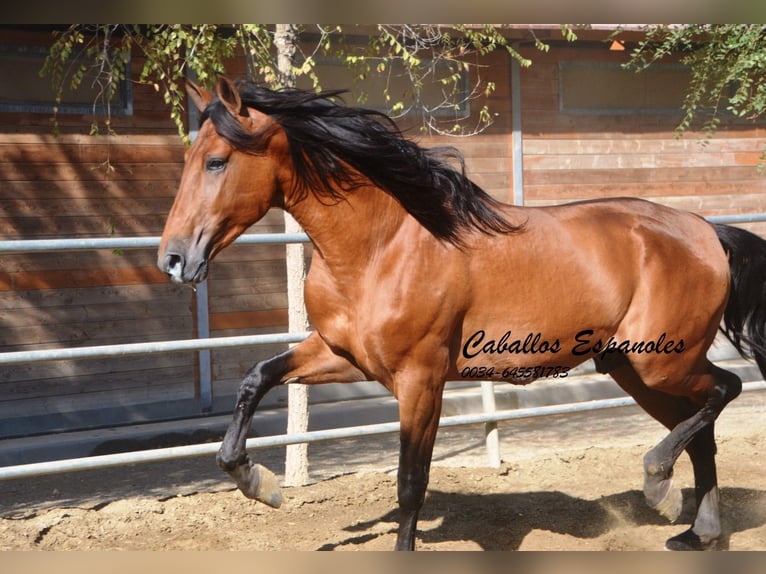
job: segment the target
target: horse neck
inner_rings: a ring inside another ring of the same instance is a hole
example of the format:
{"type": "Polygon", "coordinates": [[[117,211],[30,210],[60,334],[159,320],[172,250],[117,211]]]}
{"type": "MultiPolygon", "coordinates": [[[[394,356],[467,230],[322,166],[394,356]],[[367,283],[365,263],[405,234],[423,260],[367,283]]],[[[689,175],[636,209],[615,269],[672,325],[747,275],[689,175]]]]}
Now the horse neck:
{"type": "Polygon", "coordinates": [[[357,269],[372,258],[383,249],[397,233],[408,217],[403,207],[392,196],[371,184],[356,189],[349,193],[344,193],[341,200],[318,197],[311,193],[297,203],[290,204],[288,197],[285,201],[286,209],[300,224],[311,239],[320,256],[329,264],[344,267],[351,266],[357,269]]]}

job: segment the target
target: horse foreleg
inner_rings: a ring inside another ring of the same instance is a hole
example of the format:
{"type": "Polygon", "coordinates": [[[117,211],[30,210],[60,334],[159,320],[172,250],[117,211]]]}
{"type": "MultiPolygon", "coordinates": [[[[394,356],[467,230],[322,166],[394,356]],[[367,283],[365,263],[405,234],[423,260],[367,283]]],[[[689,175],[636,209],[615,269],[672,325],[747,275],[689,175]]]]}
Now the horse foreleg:
{"type": "Polygon", "coordinates": [[[433,448],[438,428],[442,399],[443,383],[427,386],[421,381],[410,385],[397,385],[404,390],[397,393],[400,416],[400,453],[398,475],[398,502],[400,510],[400,520],[395,550],[414,550],[418,515],[423,504],[428,483],[433,448]]]}
{"type": "Polygon", "coordinates": [[[233,418],[226,432],[217,456],[217,461],[220,468],[230,474],[244,495],[273,507],[280,507],[282,500],[275,475],[263,466],[251,462],[245,448],[249,428],[256,408],[263,396],[272,388],[281,383],[281,376],[290,354],[289,350],[288,352],[260,362],[250,369],[241,383],[233,418]]]}
{"type": "Polygon", "coordinates": [[[218,453],[217,460],[219,467],[230,475],[244,495],[274,507],[281,506],[281,495],[275,475],[265,467],[253,463],[249,458],[245,447],[249,428],[256,408],[263,396],[273,387],[288,382],[299,382],[303,384],[313,384],[329,382],[351,382],[365,380],[366,376],[346,359],[333,353],[315,332],[307,339],[284,353],[258,363],[250,369],[241,383],[233,419],[228,428],[218,453]]]}

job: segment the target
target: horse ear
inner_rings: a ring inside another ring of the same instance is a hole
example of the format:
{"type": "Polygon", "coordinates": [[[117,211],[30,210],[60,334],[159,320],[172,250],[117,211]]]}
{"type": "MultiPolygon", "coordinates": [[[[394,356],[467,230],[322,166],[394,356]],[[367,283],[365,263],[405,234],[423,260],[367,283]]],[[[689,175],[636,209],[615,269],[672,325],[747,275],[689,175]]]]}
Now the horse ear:
{"type": "Polygon", "coordinates": [[[185,85],[187,93],[200,112],[204,111],[213,98],[213,94],[191,81],[192,80],[185,80],[185,85]]]}
{"type": "Polygon", "coordinates": [[[216,87],[216,93],[219,99],[233,116],[237,117],[242,116],[247,117],[247,113],[243,108],[241,99],[238,91],[232,82],[227,78],[222,75],[218,75],[218,81],[216,87]]]}

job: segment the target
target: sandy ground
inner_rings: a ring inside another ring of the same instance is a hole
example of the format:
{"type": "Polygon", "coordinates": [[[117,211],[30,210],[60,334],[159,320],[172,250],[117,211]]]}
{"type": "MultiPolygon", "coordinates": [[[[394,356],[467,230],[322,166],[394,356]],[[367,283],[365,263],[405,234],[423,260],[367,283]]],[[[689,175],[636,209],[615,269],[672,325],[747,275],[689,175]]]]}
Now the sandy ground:
{"type": "MultiPolygon", "coordinates": [[[[283,490],[285,502],[278,511],[242,497],[209,457],[0,482],[0,550],[38,549],[249,550],[388,550],[394,545],[397,513],[395,479],[398,437],[385,436],[312,445],[309,452],[313,484],[283,490]]],[[[665,434],[663,429],[635,406],[606,411],[500,423],[502,465],[500,469],[486,468],[482,426],[442,429],[438,438],[428,495],[419,523],[418,550],[660,550],[666,539],[686,529],[692,518],[692,475],[686,454],[678,461],[675,477],[687,500],[679,522],[672,525],[645,506],[641,492],[643,454],[665,434]]],[[[746,393],[726,409],[717,424],[719,475],[725,536],[723,550],[766,550],[766,391],[746,393]]],[[[254,452],[255,459],[282,473],[283,450],[254,452]]]]}

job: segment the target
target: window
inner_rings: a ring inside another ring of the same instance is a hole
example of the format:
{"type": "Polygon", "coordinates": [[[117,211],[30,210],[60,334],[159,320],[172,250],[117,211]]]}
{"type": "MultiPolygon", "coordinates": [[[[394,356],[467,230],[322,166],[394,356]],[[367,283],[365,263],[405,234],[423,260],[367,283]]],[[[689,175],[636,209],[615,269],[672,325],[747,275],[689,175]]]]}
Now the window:
{"type": "Polygon", "coordinates": [[[625,70],[617,63],[569,61],[559,63],[559,88],[560,110],[565,113],[586,114],[680,114],[684,96],[690,80],[690,72],[685,66],[678,64],[659,64],[640,73],[625,70]]]}
{"type": "MultiPolygon", "coordinates": [[[[39,77],[47,52],[45,47],[35,47],[0,45],[0,77],[11,79],[0,82],[0,111],[21,112],[36,112],[51,113],[56,105],[54,94],[49,76],[39,77]]],[[[93,82],[93,76],[86,74],[77,90],[64,90],[61,103],[57,105],[59,113],[87,114],[91,113],[104,114],[106,106],[97,100],[99,89],[93,82]]],[[[131,115],[132,105],[129,81],[121,81],[110,105],[112,115],[131,115]]]]}
{"type": "MultiPolygon", "coordinates": [[[[361,97],[361,105],[386,113],[390,111],[390,105],[398,101],[403,102],[406,111],[410,105],[415,104],[412,84],[401,62],[388,63],[385,72],[377,72],[373,69],[364,78],[360,78],[335,57],[317,58],[316,70],[323,89],[349,89],[348,103],[355,104],[357,99],[361,97]],[[385,95],[387,87],[391,102],[386,102],[385,95]]],[[[466,116],[470,114],[469,80],[467,71],[461,72],[456,86],[445,86],[437,80],[454,74],[448,62],[435,62],[433,73],[435,80],[422,84],[420,96],[423,104],[435,117],[448,116],[466,116]],[[444,93],[454,89],[454,93],[444,93]]],[[[298,78],[298,88],[311,89],[311,80],[303,76],[298,78]]],[[[420,110],[412,109],[407,114],[420,114],[420,110]]]]}

